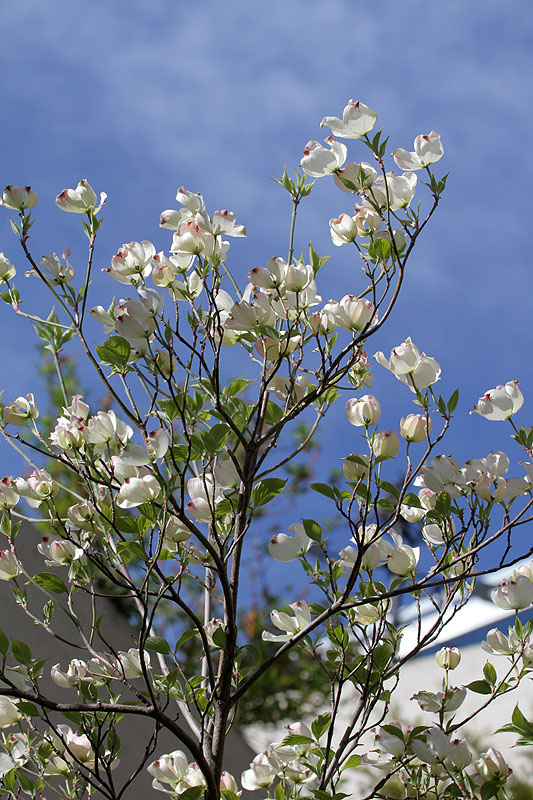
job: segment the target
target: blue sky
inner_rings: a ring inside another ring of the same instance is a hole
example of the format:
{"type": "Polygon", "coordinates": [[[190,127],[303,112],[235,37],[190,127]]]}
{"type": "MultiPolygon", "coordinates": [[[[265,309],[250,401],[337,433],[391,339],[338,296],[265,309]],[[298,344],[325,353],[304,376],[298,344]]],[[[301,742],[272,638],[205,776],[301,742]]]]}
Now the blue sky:
{"type": "MultiPolygon", "coordinates": [[[[31,184],[41,197],[30,242],[37,256],[70,247],[74,264],[83,264],[85,242],[78,219],[55,210],[54,195],[84,177],[109,196],[95,264],[103,268],[124,241],[151,239],[160,250],[170,245],[169,233],[158,228],[159,211],[177,206],[173,198],[179,185],[204,194],[209,209],[230,208],[248,228],[248,239],[232,241],[231,264],[237,276],[287,250],[288,201],[271,179],[298,162],[306,140],[327,135],[318,125],[323,115],[339,115],[348,98],[360,99],[376,110],[393,147],[411,148],[414,136],[434,129],[441,133],[446,153],[437,171],[450,171],[449,184],[437,216],[415,252],[396,315],[371,347],[387,351],[409,335],[444,367],[440,390],[447,396],[460,384],[463,392],[453,429],[442,451],[463,458],[483,456],[493,447],[519,455],[507,439],[507,427],[467,415],[479,395],[496,384],[518,379],[531,409],[531,203],[532,163],[529,140],[532,125],[533,13],[521,0],[443,3],[342,0],[199,1],[193,4],[174,0],[130,1],[28,0],[4,5],[0,12],[3,125],[1,183],[31,184]]],[[[332,247],[327,220],[350,208],[350,198],[321,180],[303,207],[296,236],[297,251],[311,238],[319,254],[332,254],[322,294],[339,298],[346,292],[359,290],[358,268],[345,248],[332,247]]],[[[2,349],[2,382],[6,401],[35,388],[31,329],[0,308],[0,328],[6,343],[2,349]]],[[[384,407],[384,422],[391,427],[412,410],[410,393],[377,367],[375,389],[384,407]]],[[[327,422],[324,442],[332,462],[357,446],[356,433],[340,414],[327,422]]],[[[0,248],[24,271],[5,213],[0,216],[0,248]]],[[[106,275],[97,276],[93,303],[107,301],[121,289],[106,275]]],[[[36,280],[17,278],[28,311],[40,304],[36,280]]],[[[525,409],[516,419],[526,426],[533,421],[525,409]]],[[[363,153],[354,143],[349,156],[358,161],[363,153]]],[[[17,470],[4,456],[5,472],[17,470]]]]}

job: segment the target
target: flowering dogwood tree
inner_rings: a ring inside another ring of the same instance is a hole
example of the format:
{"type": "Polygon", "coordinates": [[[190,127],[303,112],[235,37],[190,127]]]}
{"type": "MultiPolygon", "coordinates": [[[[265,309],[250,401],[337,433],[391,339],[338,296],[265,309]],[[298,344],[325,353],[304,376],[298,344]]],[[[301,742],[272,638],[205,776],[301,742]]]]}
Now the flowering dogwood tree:
{"type": "MultiPolygon", "coordinates": [[[[33,657],[27,646],[0,633],[1,781],[7,796],[83,798],[98,791],[110,800],[118,799],[135,775],[118,787],[111,773],[120,757],[120,727],[141,717],[152,722],[151,738],[137,772],[148,769],[155,790],[186,799],[235,800],[244,789],[277,798],[342,797],[343,779],[366,764],[379,768],[370,797],[387,797],[391,777],[408,797],[477,798],[504,797],[509,767],[493,747],[475,761],[462,733],[461,707],[467,693],[481,694],[480,709],[519,684],[533,664],[531,626],[522,624],[517,613],[533,604],[533,569],[522,567],[494,591],[493,602],[518,616],[508,634],[491,630],[483,648],[510,663],[502,679],[490,661],[469,686],[453,687],[447,679],[461,658],[457,648],[444,648],[436,656],[443,673],[442,692],[419,691],[412,701],[428,715],[426,724],[409,729],[387,716],[402,665],[431,643],[472,594],[476,572],[494,570],[528,555],[510,549],[511,533],[533,519],[533,430],[516,427],[513,418],[524,402],[516,380],[485,392],[472,410],[489,420],[508,421],[526,459],[509,478],[510,458],[501,451],[462,464],[438,451],[458,402],[457,390],[446,398],[434,390],[442,369],[409,338],[370,360],[370,340],[392,314],[414,246],[437,208],[446,182],[433,171],[445,152],[437,132],[416,136],[413,151],[398,147],[392,154],[400,174],[387,170],[387,140],[376,128],[377,114],[361,102],[348,101],[341,118],[325,117],[333,136],[307,143],[294,180],[285,171],[278,184],[291,195],[292,213],[287,259],[277,255],[251,270],[242,291],[228,264],[229,238],[245,237],[245,228],[229,210],[208,211],[201,195],[179,188],[179,208],[162,212],[161,225],[171,236],[168,253],[148,241],[124,243],[105,270],[127,296],[108,307],[89,301],[92,264],[105,193],[98,197],[86,179],[57,195],[58,209],[80,216],[90,249],[82,280],[67,251],[35,260],[28,241],[38,196],[28,187],[7,186],[0,203],[19,214],[11,223],[29,268],[55,306],[47,316],[22,312],[13,263],[0,253],[1,298],[19,316],[29,318],[54,359],[63,389],[59,352],[76,339],[113,403],[105,410],[92,409],[82,396],[64,396],[64,408],[53,430],[40,430],[37,399],[31,393],[3,406],[2,429],[6,440],[29,454],[33,472],[0,482],[1,532],[0,579],[10,583],[16,603],[53,637],[58,616],[65,613],[74,625],[84,657],[53,666],[33,657]],[[276,645],[271,656],[256,664],[239,623],[241,572],[251,532],[263,509],[284,491],[283,467],[302,453],[327,412],[345,404],[344,425],[360,427],[365,445],[343,459],[345,485],[311,484],[343,520],[343,547],[335,548],[315,519],[292,519],[269,541],[269,558],[296,564],[314,588],[312,604],[296,596],[287,610],[274,609],[262,638],[276,645]],[[225,771],[225,744],[239,700],[287,653],[297,648],[312,655],[330,688],[331,707],[313,720],[297,720],[239,776],[225,771]],[[356,200],[354,214],[342,213],[329,223],[333,245],[351,247],[362,265],[352,293],[323,303],[318,286],[326,260],[310,248],[308,259],[294,257],[294,237],[298,206],[322,177],[356,200]],[[97,614],[88,622],[77,614],[76,598],[84,594],[95,608],[109,587],[132,602],[137,644],[126,652],[101,632],[97,614]],[[401,381],[414,407],[395,431],[380,429],[381,404],[371,391],[374,362],[401,381]],[[401,631],[392,612],[394,598],[430,599],[439,615],[430,628],[419,624],[416,644],[400,656],[401,631]],[[50,532],[39,546],[44,568],[37,574],[28,573],[16,545],[25,502],[50,532]],[[308,434],[281,458],[276,448],[302,419],[310,422],[308,434]],[[423,550],[405,542],[396,528],[401,519],[419,525],[423,550]],[[226,353],[246,355],[248,378],[230,378],[226,353]],[[200,654],[196,670],[185,671],[180,653],[193,638],[200,654]],[[103,325],[103,341],[93,350],[86,336],[88,314],[103,325]],[[52,458],[73,480],[60,485],[41,464],[52,458]],[[175,749],[164,754],[157,747],[161,729],[175,736],[175,749]],[[347,162],[348,146],[335,138],[358,141],[363,160],[347,162]],[[404,469],[400,486],[386,480],[388,460],[404,469]],[[350,691],[353,707],[348,723],[339,724],[339,710],[350,691]],[[47,672],[63,697],[46,691],[47,672]],[[169,625],[168,608],[181,623],[169,625]]],[[[509,727],[527,737],[527,720],[516,710],[509,727]]]]}

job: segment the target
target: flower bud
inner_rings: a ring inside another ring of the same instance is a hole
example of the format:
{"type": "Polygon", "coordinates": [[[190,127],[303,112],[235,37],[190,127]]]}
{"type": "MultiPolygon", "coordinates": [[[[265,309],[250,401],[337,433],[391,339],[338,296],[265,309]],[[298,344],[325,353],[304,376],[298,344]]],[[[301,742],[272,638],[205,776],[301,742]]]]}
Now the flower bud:
{"type": "Polygon", "coordinates": [[[178,545],[188,540],[193,532],[177,517],[172,515],[168,517],[163,533],[162,547],[174,553],[178,548],[178,545]]]}
{"type": "Polygon", "coordinates": [[[342,119],[334,116],[328,116],[323,118],[320,126],[326,126],[330,128],[333,134],[343,138],[357,139],[370,131],[375,126],[377,119],[377,113],[361,102],[350,99],[343,110],[342,119]]]}
{"type": "Polygon", "coordinates": [[[403,576],[410,574],[415,570],[420,556],[420,547],[413,548],[405,544],[401,544],[388,554],[386,564],[389,570],[395,574],[403,576]]]}
{"type": "Polygon", "coordinates": [[[0,480],[0,510],[4,511],[10,509],[17,504],[20,498],[18,493],[17,493],[12,485],[12,479],[10,475],[0,480]]]}
{"type": "Polygon", "coordinates": [[[0,551],[0,580],[9,580],[16,577],[21,571],[21,566],[13,553],[8,550],[0,551]]]}
{"type": "Polygon", "coordinates": [[[173,786],[177,786],[183,778],[187,769],[188,764],[186,754],[179,750],[176,750],[168,754],[165,754],[161,756],[147,767],[147,771],[155,778],[154,785],[157,781],[157,789],[161,783],[167,783],[173,786]]]}
{"type": "Polygon", "coordinates": [[[0,696],[0,728],[7,728],[17,723],[22,718],[14,702],[8,696],[0,696]]]}
{"type": "Polygon", "coordinates": [[[441,762],[447,757],[450,747],[450,742],[444,731],[435,727],[428,730],[426,734],[426,743],[419,739],[415,739],[411,744],[414,753],[419,759],[428,764],[434,764],[437,762],[441,762]]]}
{"type": "Polygon", "coordinates": [[[273,783],[277,776],[278,770],[279,760],[272,758],[267,750],[257,755],[253,760],[249,768],[242,773],[241,778],[241,784],[246,791],[254,791],[268,787],[273,783]]]}
{"type": "Polygon", "coordinates": [[[400,448],[400,439],[395,431],[380,431],[374,438],[372,445],[372,450],[375,457],[390,458],[394,458],[399,454],[400,448]]]}
{"type": "Polygon", "coordinates": [[[337,324],[334,315],[325,308],[321,311],[313,312],[308,319],[311,330],[317,335],[324,335],[327,333],[332,333],[336,330],[337,324]]]}
{"type": "Polygon", "coordinates": [[[36,419],[39,415],[39,410],[35,402],[33,394],[29,393],[26,397],[19,397],[13,402],[4,408],[4,422],[7,424],[22,425],[30,419],[36,419]]]}
{"type": "Polygon", "coordinates": [[[215,484],[224,489],[229,489],[237,486],[240,482],[240,477],[234,462],[230,459],[225,459],[218,462],[214,470],[215,484]]]}
{"type": "Polygon", "coordinates": [[[268,546],[268,550],[270,554],[276,561],[283,562],[290,562],[295,560],[306,553],[312,545],[312,541],[306,534],[303,524],[298,522],[288,526],[288,530],[293,532],[294,536],[289,536],[284,533],[278,533],[273,536],[268,546]]]}
{"type": "Polygon", "coordinates": [[[306,265],[300,262],[288,265],[285,275],[284,282],[284,287],[285,291],[297,292],[297,293],[301,292],[310,284],[314,277],[313,269],[310,265],[306,265]]]}
{"type": "Polygon", "coordinates": [[[377,603],[363,603],[355,608],[355,622],[360,625],[372,625],[376,623],[385,616],[390,606],[390,601],[381,601],[377,603]]]}
{"type": "MultiPolygon", "coordinates": [[[[54,251],[42,258],[40,262],[41,272],[45,271],[49,273],[50,278],[46,278],[48,284],[53,284],[55,285],[69,283],[75,276],[75,269],[68,259],[71,250],[65,249],[61,255],[64,261],[64,265],[54,251]]],[[[36,274],[35,269],[25,274],[27,276],[36,274]]]]}
{"type": "Polygon", "coordinates": [[[316,178],[328,175],[333,173],[344,164],[347,154],[347,149],[346,145],[336,141],[332,136],[328,136],[325,140],[329,147],[329,149],[325,147],[316,140],[309,140],[305,146],[300,164],[304,172],[309,175],[316,178]]]}
{"type": "Polygon", "coordinates": [[[437,652],[435,658],[439,667],[446,670],[453,670],[460,664],[461,656],[459,649],[454,647],[444,647],[437,652]]]}
{"type": "Polygon", "coordinates": [[[435,509],[436,500],[438,492],[432,490],[428,488],[422,488],[418,493],[419,500],[424,509],[429,510],[427,511],[435,509]]]}
{"type": "Polygon", "coordinates": [[[338,325],[348,330],[360,331],[366,328],[371,322],[377,323],[377,313],[373,304],[365,298],[357,298],[353,295],[345,295],[341,300],[335,314],[335,318],[338,325]]]}
{"type": "Polygon", "coordinates": [[[448,760],[458,769],[463,769],[471,763],[472,759],[472,754],[468,745],[464,738],[451,739],[450,748],[448,755],[448,760]]]}
{"type": "Polygon", "coordinates": [[[523,406],[524,398],[518,386],[518,380],[508,382],[504,385],[499,385],[494,389],[488,390],[477,402],[470,413],[476,413],[490,420],[504,420],[510,418],[523,406]]]}
{"type": "Polygon", "coordinates": [[[509,626],[508,636],[498,629],[494,628],[488,631],[486,635],[486,640],[482,642],[482,649],[492,655],[512,655],[516,653],[520,650],[521,644],[519,639],[514,629],[509,626]]]}
{"type": "Polygon", "coordinates": [[[394,348],[391,352],[389,361],[381,351],[375,354],[374,358],[383,366],[391,371],[397,376],[408,374],[414,370],[420,361],[420,354],[418,349],[409,336],[403,343],[394,348]]]}
{"type": "Polygon", "coordinates": [[[439,523],[429,523],[423,527],[423,535],[427,542],[435,545],[439,545],[450,541],[455,536],[455,524],[452,518],[448,518],[439,523]]]}
{"type": "Polygon", "coordinates": [[[283,284],[288,266],[286,261],[280,257],[275,257],[268,260],[265,267],[259,266],[252,269],[248,274],[249,279],[252,284],[257,287],[261,287],[267,289],[277,289],[283,284]]]}
{"type": "Polygon", "coordinates": [[[84,179],[78,183],[76,189],[64,189],[56,198],[56,204],[62,211],[73,213],[84,213],[91,210],[96,206],[97,200],[97,196],[87,180],[84,179]]]}
{"type": "Polygon", "coordinates": [[[442,158],[444,151],[441,141],[440,134],[432,130],[429,134],[419,135],[414,139],[414,151],[410,152],[403,148],[397,148],[392,154],[397,165],[403,170],[418,170],[428,166],[442,158]]]}
{"type": "Polygon", "coordinates": [[[400,421],[400,434],[407,442],[421,442],[427,439],[432,427],[432,422],[431,418],[424,415],[416,414],[409,414],[406,418],[402,417],[400,421]]]}
{"type": "Polygon", "coordinates": [[[31,209],[37,204],[38,196],[35,192],[34,193],[29,185],[21,189],[15,185],[6,186],[0,199],[0,205],[15,210],[31,209]]]}
{"type": "Polygon", "coordinates": [[[126,478],[120,489],[117,500],[117,505],[122,508],[133,508],[156,499],[161,492],[161,487],[155,476],[151,475],[145,475],[141,477],[130,477],[126,478]]]}
{"type": "Polygon", "coordinates": [[[240,793],[237,782],[233,776],[227,771],[223,771],[221,775],[220,782],[220,788],[221,792],[230,792],[238,796],[240,793]]]}
{"type": "Polygon", "coordinates": [[[379,401],[374,395],[365,395],[360,398],[352,398],[347,401],[345,408],[345,413],[348,420],[352,425],[359,427],[373,425],[379,420],[381,413],[381,409],[379,401]]]}
{"type": "Polygon", "coordinates": [[[4,254],[3,252],[0,252],[0,284],[7,282],[13,278],[16,274],[16,270],[14,266],[4,254]]]}
{"type": "Polygon", "coordinates": [[[400,513],[403,519],[410,523],[415,523],[422,519],[426,513],[424,509],[406,505],[402,503],[400,507],[400,513]]]}
{"type": "Polygon", "coordinates": [[[357,162],[350,162],[343,168],[338,170],[334,175],[334,183],[343,191],[349,193],[361,192],[363,189],[371,187],[378,176],[376,169],[367,162],[355,163],[357,162]]]}
{"type": "Polygon", "coordinates": [[[454,712],[463,704],[467,692],[466,687],[462,686],[460,687],[450,687],[445,693],[443,704],[443,710],[447,712],[454,712]]]}
{"type": "Polygon", "coordinates": [[[63,566],[65,565],[70,566],[75,561],[82,559],[84,555],[84,550],[68,540],[54,540],[50,541],[48,537],[44,537],[42,541],[37,547],[38,551],[48,559],[47,564],[51,566],[59,565],[63,566]]]}
{"type": "Polygon", "coordinates": [[[528,577],[519,573],[515,572],[509,580],[505,579],[501,582],[500,586],[491,593],[492,601],[499,607],[503,609],[521,610],[529,607],[533,602],[533,584],[528,577]]]}
{"type": "Polygon", "coordinates": [[[496,779],[504,780],[510,775],[511,771],[500,751],[490,747],[487,752],[481,754],[481,756],[475,763],[476,770],[481,778],[486,781],[490,781],[496,779]]]}
{"type": "MultiPolygon", "coordinates": [[[[124,674],[125,679],[134,679],[143,676],[143,672],[140,658],[139,649],[131,648],[127,652],[121,651],[118,652],[119,671],[124,674]]],[[[146,668],[150,670],[150,663],[149,654],[145,652],[144,656],[146,668]]]]}
{"type": "MultiPolygon", "coordinates": [[[[374,208],[366,206],[356,206],[355,221],[357,225],[359,236],[364,237],[368,237],[370,233],[378,231],[382,223],[381,217],[379,214],[374,208]]],[[[380,238],[382,234],[376,234],[376,238],[380,238]]]]}
{"type": "Polygon", "coordinates": [[[358,234],[358,227],[355,218],[345,213],[343,213],[337,218],[329,220],[331,238],[334,245],[339,246],[355,241],[358,234]]]}
{"type": "Polygon", "coordinates": [[[41,502],[48,499],[57,494],[58,486],[47,471],[36,469],[27,479],[19,478],[14,479],[17,492],[26,499],[29,505],[33,508],[38,508],[41,502]]]}

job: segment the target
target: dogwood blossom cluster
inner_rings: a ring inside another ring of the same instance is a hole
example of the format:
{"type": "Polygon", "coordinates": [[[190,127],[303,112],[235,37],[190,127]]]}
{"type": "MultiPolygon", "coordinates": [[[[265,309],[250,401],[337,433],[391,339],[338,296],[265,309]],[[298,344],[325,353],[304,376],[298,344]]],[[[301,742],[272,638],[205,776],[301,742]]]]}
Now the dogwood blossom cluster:
{"type": "Polygon", "coordinates": [[[247,770],[242,773],[241,780],[242,787],[248,791],[256,791],[262,789],[267,789],[279,778],[287,782],[289,786],[297,787],[298,795],[310,795],[317,782],[316,768],[318,761],[313,745],[314,736],[308,726],[301,722],[286,725],[286,729],[288,733],[282,741],[271,743],[266,750],[258,754],[254,759],[247,770]],[[290,740],[297,740],[299,743],[292,744],[290,740]]]}
{"type": "Polygon", "coordinates": [[[28,313],[15,283],[20,270],[0,252],[1,300],[33,324],[57,371],[64,402],[49,431],[43,402],[31,390],[0,407],[3,438],[32,452],[25,473],[0,479],[0,578],[37,627],[68,644],[56,625],[61,614],[72,628],[72,657],[47,661],[0,633],[0,728],[0,774],[13,796],[40,796],[51,786],[66,798],[123,793],[111,772],[121,756],[120,731],[140,715],[151,728],[139,771],[148,770],[154,790],[176,797],[236,800],[243,791],[260,791],[279,800],[337,795],[350,771],[369,766],[379,768],[378,793],[396,781],[399,796],[458,797],[459,786],[470,800],[503,796],[510,767],[493,747],[476,759],[461,731],[464,700],[479,692],[487,705],[526,678],[533,662],[531,632],[517,614],[533,605],[533,567],[523,562],[493,589],[492,602],[516,621],[507,631],[490,630],[482,649],[509,660],[509,673],[502,683],[490,661],[477,682],[450,685],[462,658],[456,646],[443,647],[435,656],[443,686],[436,692],[421,687],[411,699],[424,722],[409,729],[389,717],[401,665],[434,641],[449,620],[469,599],[486,554],[500,545],[499,565],[509,562],[511,535],[532,519],[533,431],[515,422],[525,400],[515,379],[484,392],[471,413],[509,424],[525,455],[517,476],[503,450],[459,463],[441,444],[458,406],[458,392],[445,399],[437,389],[446,382],[439,363],[407,337],[386,355],[380,349],[371,359],[368,341],[391,316],[414,245],[436,209],[446,183],[433,170],[445,153],[439,133],[418,134],[412,150],[396,147],[391,167],[375,112],[361,101],[349,100],[341,115],[323,117],[332,136],[307,142],[294,180],[286,173],[277,181],[290,197],[292,212],[288,250],[276,246],[260,265],[248,264],[242,289],[229,264],[230,240],[247,236],[239,214],[226,209],[210,210],[202,195],[181,186],[175,195],[179,207],[160,214],[165,245],[144,239],[123,243],[102,263],[106,290],[119,286],[117,298],[89,300],[102,207],[107,199],[84,180],[56,196],[57,209],[79,218],[90,245],[86,269],[68,248],[34,259],[28,243],[38,196],[28,187],[6,186],[0,205],[19,213],[16,231],[31,275],[53,299],[49,316],[28,313]],[[238,780],[223,769],[225,740],[242,703],[272,666],[297,660],[300,652],[320,670],[332,708],[317,717],[287,725],[285,736],[257,754],[238,780]],[[346,449],[341,472],[309,487],[333,505],[333,525],[299,517],[297,508],[266,531],[265,516],[293,478],[325,415],[340,407],[346,449]],[[298,250],[296,210],[319,179],[332,180],[352,206],[328,221],[335,258],[355,255],[362,265],[341,297],[324,295],[328,257],[298,250]],[[265,571],[297,562],[309,583],[287,607],[280,598],[264,617],[250,615],[242,626],[242,571],[257,560],[258,547],[268,553],[265,571]],[[76,339],[106,390],[100,407],[68,386],[62,358],[76,339]],[[396,620],[406,596],[431,602],[439,621],[427,634],[420,625],[414,646],[396,620]],[[105,597],[118,595],[134,623],[129,644],[117,644],[100,609],[105,597]],[[24,564],[21,521],[29,517],[41,526],[31,545],[41,566],[34,576],[24,564]],[[409,388],[396,421],[386,411],[388,372],[409,388]],[[341,724],[339,711],[349,690],[358,698],[349,721],[341,724]],[[181,747],[160,755],[159,732],[171,733],[181,747]],[[103,337],[94,345],[86,330],[97,321],[103,337]],[[43,670],[62,700],[47,697],[43,670]],[[80,613],[81,597],[88,601],[91,614],[80,613]],[[55,718],[64,711],[69,725],[55,718]]]}
{"type": "Polygon", "coordinates": [[[464,686],[454,687],[449,685],[449,672],[455,670],[461,662],[461,654],[458,648],[445,647],[438,651],[435,657],[437,663],[445,672],[442,691],[432,692],[422,690],[414,694],[411,700],[417,703],[424,716],[421,724],[408,727],[397,721],[388,721],[378,729],[374,737],[374,750],[362,755],[362,761],[394,776],[387,785],[391,788],[405,789],[415,780],[421,791],[443,793],[460,783],[466,796],[478,797],[477,791],[481,791],[483,796],[493,793],[498,796],[512,772],[500,751],[491,746],[476,759],[467,740],[455,733],[461,726],[459,715],[468,690],[472,692],[487,693],[500,691],[500,685],[495,672],[490,664],[484,668],[484,680],[464,686]],[[427,723],[426,713],[436,715],[435,719],[427,723]]]}

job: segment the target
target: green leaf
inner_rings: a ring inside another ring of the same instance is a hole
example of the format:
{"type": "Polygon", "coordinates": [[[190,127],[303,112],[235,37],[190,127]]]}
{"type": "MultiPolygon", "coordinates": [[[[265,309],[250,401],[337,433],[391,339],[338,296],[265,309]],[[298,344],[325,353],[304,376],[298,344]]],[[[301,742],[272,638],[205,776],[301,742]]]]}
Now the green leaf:
{"type": "Polygon", "coordinates": [[[167,654],[171,652],[168,642],[164,638],[155,636],[146,638],[145,645],[145,649],[157,652],[161,654],[167,654]]]}
{"type": "Polygon", "coordinates": [[[376,505],[381,508],[384,508],[391,511],[395,510],[396,506],[396,504],[389,498],[382,498],[377,501],[376,505]]]}
{"type": "Polygon", "coordinates": [[[45,603],[42,610],[42,614],[44,623],[48,625],[53,617],[54,609],[54,603],[52,598],[45,603]]]}
{"type": "Polygon", "coordinates": [[[498,796],[499,792],[501,788],[501,782],[496,780],[483,784],[481,787],[481,794],[482,800],[489,800],[494,797],[498,796]]]}
{"type": "Polygon", "coordinates": [[[450,495],[446,492],[440,492],[436,499],[435,505],[435,509],[440,515],[444,516],[448,516],[450,512],[451,506],[451,499],[450,495]]]}
{"type": "Polygon", "coordinates": [[[201,786],[194,786],[189,788],[176,796],[181,800],[198,800],[204,794],[205,788],[201,786]]]}
{"type": "Polygon", "coordinates": [[[8,537],[11,537],[12,525],[11,520],[7,514],[3,514],[0,520],[0,532],[8,537]]]}
{"type": "Polygon", "coordinates": [[[422,508],[422,506],[419,497],[415,494],[411,492],[406,494],[402,499],[402,503],[409,506],[417,508],[422,508]]]}
{"type": "Polygon", "coordinates": [[[235,505],[229,498],[225,498],[218,503],[215,508],[215,517],[218,518],[234,513],[235,509],[235,505]]]}
{"type": "Polygon", "coordinates": [[[96,345],[96,349],[102,361],[113,367],[117,368],[122,372],[127,365],[131,354],[131,346],[127,340],[119,336],[112,336],[105,341],[103,345],[96,345]]]}
{"type": "Polygon", "coordinates": [[[303,735],[295,734],[290,734],[282,739],[282,745],[289,746],[314,743],[313,739],[309,737],[303,735]]]}
{"type": "Polygon", "coordinates": [[[32,797],[36,797],[36,787],[37,785],[35,781],[31,780],[23,771],[19,770],[17,774],[17,778],[20,785],[23,790],[32,797]]]}
{"type": "Polygon", "coordinates": [[[156,522],[157,515],[157,511],[151,503],[144,503],[138,506],[138,511],[148,520],[152,523],[156,522]]]}
{"type": "Polygon", "coordinates": [[[491,663],[487,661],[483,668],[483,674],[486,681],[493,686],[497,683],[497,675],[496,671],[494,667],[491,663]]]}
{"type": "Polygon", "coordinates": [[[41,715],[39,711],[34,704],[24,701],[19,701],[17,704],[18,709],[26,716],[37,717],[41,715]]]}
{"type": "Polygon", "coordinates": [[[8,638],[3,631],[0,630],[0,653],[4,656],[8,653],[9,649],[9,642],[8,638]]]}
{"type": "Polygon", "coordinates": [[[275,791],[274,792],[274,796],[275,800],[285,800],[286,795],[283,786],[283,785],[280,781],[276,787],[275,791]]]}
{"type": "Polygon", "coordinates": [[[270,426],[274,425],[278,422],[283,418],[283,411],[280,406],[273,402],[274,401],[269,401],[266,410],[264,418],[265,423],[270,426]]]}
{"type": "Polygon", "coordinates": [[[331,716],[332,716],[330,712],[325,712],[327,713],[320,714],[313,722],[311,726],[312,733],[317,741],[319,740],[322,735],[326,732],[330,726],[331,722],[331,716]]]}
{"type": "Polygon", "coordinates": [[[16,785],[16,768],[15,768],[6,773],[1,779],[6,788],[12,793],[14,793],[16,785]]]}
{"type": "Polygon", "coordinates": [[[391,253],[391,243],[387,238],[379,237],[370,243],[368,250],[369,256],[372,260],[387,261],[391,253]]]}
{"type": "Polygon", "coordinates": [[[226,394],[233,397],[237,395],[243,391],[253,380],[239,378],[238,379],[234,379],[226,389],[226,394]]]}
{"type": "Polygon", "coordinates": [[[122,516],[116,515],[114,521],[117,528],[123,533],[131,534],[136,535],[140,532],[136,518],[129,516],[122,516]]]}
{"type": "Polygon", "coordinates": [[[379,645],[373,650],[372,657],[372,663],[381,673],[389,663],[393,654],[393,649],[390,644],[385,644],[379,645]]]}
{"type": "Polygon", "coordinates": [[[360,766],[361,762],[361,756],[354,754],[349,757],[346,762],[342,765],[341,772],[343,772],[348,769],[355,767],[360,766]]]}
{"type": "Polygon", "coordinates": [[[161,400],[159,403],[161,409],[166,416],[170,419],[174,419],[180,415],[180,409],[176,403],[172,398],[167,400],[161,400]]]}
{"type": "Polygon", "coordinates": [[[303,519],[302,521],[306,535],[311,539],[320,543],[322,535],[322,531],[321,527],[315,520],[309,519],[303,519]]]}
{"type": "Polygon", "coordinates": [[[180,647],[190,639],[198,635],[197,629],[191,629],[183,632],[177,641],[175,650],[177,651],[180,647]]]}
{"type": "Polygon", "coordinates": [[[258,482],[254,488],[252,494],[252,502],[255,507],[263,506],[269,502],[281,492],[285,486],[287,481],[286,479],[272,478],[267,478],[258,482]]]}
{"type": "Polygon", "coordinates": [[[330,499],[335,500],[336,498],[334,491],[332,487],[326,484],[322,483],[313,483],[308,486],[313,490],[329,498],[330,499]]]}
{"type": "Polygon", "coordinates": [[[480,694],[487,695],[492,693],[492,688],[490,684],[485,680],[477,680],[466,685],[466,688],[476,693],[480,694]]]}
{"type": "Polygon", "coordinates": [[[317,800],[331,800],[332,796],[331,794],[323,790],[314,790],[313,793],[317,800]]]}
{"type": "Polygon", "coordinates": [[[513,711],[512,718],[512,723],[502,727],[499,731],[518,733],[522,736],[527,737],[530,742],[533,740],[533,723],[527,720],[517,705],[516,705],[513,711]]]}
{"type": "MultiPolygon", "coordinates": [[[[386,732],[398,738],[403,742],[404,740],[404,736],[402,730],[396,725],[389,724],[385,724],[381,726],[386,732]]],[[[424,731],[427,729],[423,727],[420,729],[424,731]]],[[[411,735],[416,735],[415,733],[411,735]]]]}
{"type": "Polygon", "coordinates": [[[212,637],[213,642],[218,648],[223,649],[226,644],[226,633],[222,627],[219,627],[214,630],[212,637]]]}
{"type": "Polygon", "coordinates": [[[81,726],[83,719],[82,714],[78,712],[70,711],[62,711],[61,714],[67,719],[72,722],[77,726],[81,726]]]}
{"type": "Polygon", "coordinates": [[[452,414],[455,409],[456,409],[459,397],[459,389],[456,389],[453,393],[448,401],[447,407],[449,412],[447,413],[452,414]]]}
{"type": "Polygon", "coordinates": [[[209,456],[213,456],[219,452],[223,447],[230,432],[230,428],[227,424],[219,423],[212,427],[209,431],[204,431],[201,436],[206,452],[209,456]]]}
{"type": "Polygon", "coordinates": [[[26,666],[30,666],[32,658],[30,649],[23,641],[13,640],[12,647],[12,652],[17,662],[26,666]]]}
{"type": "Polygon", "coordinates": [[[383,489],[395,498],[398,499],[400,495],[399,489],[393,484],[387,481],[380,481],[380,487],[383,489]]]}
{"type": "Polygon", "coordinates": [[[50,572],[51,573],[40,573],[34,576],[33,582],[45,590],[51,591],[57,594],[68,593],[68,589],[61,577],[50,572]]]}
{"type": "Polygon", "coordinates": [[[126,541],[117,543],[117,551],[126,565],[132,561],[140,561],[145,562],[147,559],[147,555],[143,547],[138,542],[130,541],[126,541]]]}

